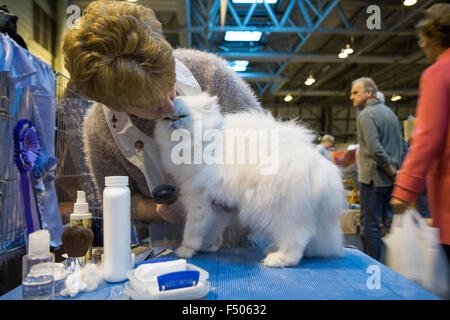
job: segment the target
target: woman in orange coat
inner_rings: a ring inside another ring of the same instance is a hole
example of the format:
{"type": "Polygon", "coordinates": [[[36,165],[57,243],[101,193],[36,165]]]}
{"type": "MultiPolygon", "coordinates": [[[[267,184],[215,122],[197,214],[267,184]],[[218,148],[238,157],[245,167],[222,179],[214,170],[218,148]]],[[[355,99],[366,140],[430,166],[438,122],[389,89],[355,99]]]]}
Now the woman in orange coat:
{"type": "Polygon", "coordinates": [[[450,4],[436,4],[427,10],[427,17],[419,23],[419,44],[433,64],[424,71],[420,80],[420,92],[416,114],[416,123],[414,129],[411,147],[396,178],[391,200],[391,206],[396,213],[404,212],[408,203],[414,202],[422,192],[427,182],[428,188],[428,200],[434,226],[440,229],[440,239],[450,260],[450,106],[450,4]]]}

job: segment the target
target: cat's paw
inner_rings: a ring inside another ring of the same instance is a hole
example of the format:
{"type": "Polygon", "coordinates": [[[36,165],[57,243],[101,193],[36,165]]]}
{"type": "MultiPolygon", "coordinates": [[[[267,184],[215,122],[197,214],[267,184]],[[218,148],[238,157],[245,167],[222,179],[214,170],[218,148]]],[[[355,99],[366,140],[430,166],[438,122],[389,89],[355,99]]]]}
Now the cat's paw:
{"type": "Polygon", "coordinates": [[[299,259],[294,258],[284,252],[276,251],[278,252],[273,252],[268,254],[264,260],[263,262],[265,266],[270,267],[286,267],[298,265],[299,259]]]}
{"type": "Polygon", "coordinates": [[[194,255],[196,251],[192,249],[185,246],[181,246],[174,251],[174,252],[178,257],[183,258],[190,258],[194,255]]]}

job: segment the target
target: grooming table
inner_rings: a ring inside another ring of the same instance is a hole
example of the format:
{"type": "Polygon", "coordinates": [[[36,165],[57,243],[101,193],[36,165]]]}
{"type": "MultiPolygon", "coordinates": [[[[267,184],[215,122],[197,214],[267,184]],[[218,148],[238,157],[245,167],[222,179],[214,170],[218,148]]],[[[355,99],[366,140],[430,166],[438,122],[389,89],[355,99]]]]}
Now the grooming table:
{"type": "MultiPolygon", "coordinates": [[[[267,268],[261,262],[265,254],[258,248],[229,248],[211,254],[201,253],[187,261],[207,271],[210,275],[211,289],[205,299],[210,300],[375,300],[379,299],[388,300],[399,300],[403,299],[414,300],[435,300],[439,298],[421,287],[356,249],[345,248],[345,256],[338,258],[317,258],[303,259],[297,267],[289,268],[267,268]],[[379,282],[373,281],[375,275],[379,275],[379,282]]],[[[107,283],[93,292],[81,293],[73,299],[80,300],[111,300],[110,292],[112,287],[119,286],[124,286],[124,283],[112,284],[107,283]]],[[[2,300],[21,300],[21,285],[1,297],[2,300]]],[[[58,296],[56,300],[67,300],[71,299],[58,296]]]]}

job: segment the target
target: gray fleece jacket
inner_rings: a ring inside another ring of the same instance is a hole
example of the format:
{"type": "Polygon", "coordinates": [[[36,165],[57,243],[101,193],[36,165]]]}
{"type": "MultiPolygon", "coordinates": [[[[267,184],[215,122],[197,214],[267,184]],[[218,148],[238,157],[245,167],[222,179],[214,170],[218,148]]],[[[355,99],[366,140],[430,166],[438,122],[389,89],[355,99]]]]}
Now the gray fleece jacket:
{"type": "MultiPolygon", "coordinates": [[[[139,239],[144,239],[148,234],[148,225],[136,219],[136,205],[141,199],[150,197],[150,192],[145,177],[141,171],[126,159],[123,156],[115,143],[107,125],[101,104],[96,103],[89,111],[84,118],[83,127],[83,140],[85,159],[95,186],[95,194],[90,200],[101,207],[105,176],[128,176],[131,193],[131,213],[132,223],[137,227],[139,239]]],[[[263,110],[249,86],[229,67],[225,60],[212,54],[190,49],[175,49],[174,54],[175,58],[181,61],[191,72],[199,84],[202,90],[217,96],[223,113],[236,112],[242,110],[252,109],[263,110]]],[[[234,224],[233,227],[228,228],[224,236],[224,246],[241,246],[248,231],[234,224]]],[[[131,120],[141,131],[151,137],[154,129],[155,120],[143,119],[130,115],[131,120]]],[[[178,242],[181,238],[181,231],[182,226],[178,226],[176,231],[178,242]]]]}

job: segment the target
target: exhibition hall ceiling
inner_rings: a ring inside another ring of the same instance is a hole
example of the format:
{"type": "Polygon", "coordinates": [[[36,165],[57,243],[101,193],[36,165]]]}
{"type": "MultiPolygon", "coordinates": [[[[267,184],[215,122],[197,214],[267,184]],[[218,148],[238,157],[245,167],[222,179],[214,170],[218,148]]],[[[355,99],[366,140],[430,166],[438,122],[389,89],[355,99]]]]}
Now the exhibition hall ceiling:
{"type": "MultiPolygon", "coordinates": [[[[190,47],[215,53],[227,60],[239,70],[239,74],[249,83],[264,106],[270,109],[285,106],[350,106],[349,96],[351,81],[358,77],[369,76],[373,78],[390,103],[396,107],[415,107],[420,75],[427,66],[425,55],[418,46],[415,26],[422,16],[424,9],[439,1],[419,1],[411,6],[405,6],[403,0],[388,1],[328,0],[169,0],[137,0],[136,3],[152,8],[162,23],[165,36],[174,47],[190,47]],[[255,37],[251,40],[226,41],[235,32],[241,37],[243,33],[255,37]],[[338,57],[345,48],[354,50],[345,57],[338,57]],[[399,101],[390,101],[393,95],[402,96],[399,101]],[[285,101],[287,95],[292,97],[289,102],[285,101]]],[[[84,8],[90,1],[70,1],[84,8]]]]}

